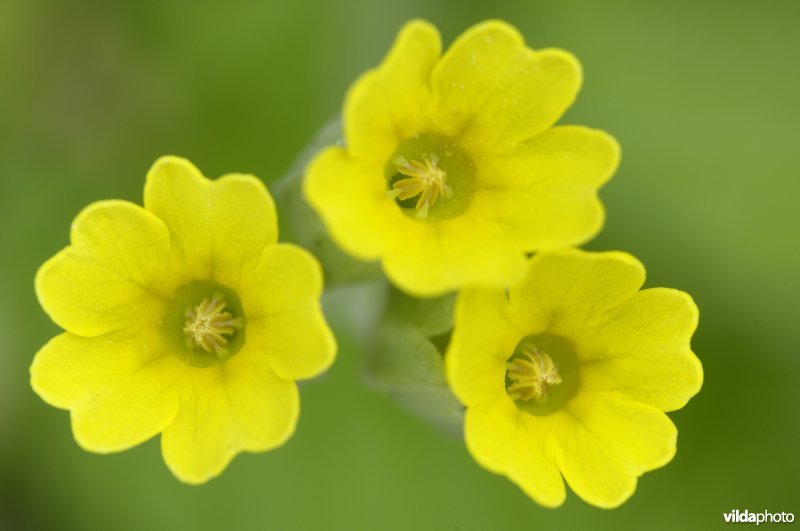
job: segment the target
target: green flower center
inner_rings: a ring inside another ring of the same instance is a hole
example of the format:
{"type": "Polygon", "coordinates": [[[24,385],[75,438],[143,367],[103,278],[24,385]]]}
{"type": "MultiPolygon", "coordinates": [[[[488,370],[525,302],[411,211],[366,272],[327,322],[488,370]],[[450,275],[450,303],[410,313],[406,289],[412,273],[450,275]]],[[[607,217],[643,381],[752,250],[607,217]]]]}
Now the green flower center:
{"type": "Polygon", "coordinates": [[[213,281],[203,280],[194,280],[178,288],[168,304],[167,310],[161,322],[161,332],[172,352],[180,357],[189,365],[203,367],[219,365],[235,354],[243,345],[245,337],[246,319],[240,300],[234,291],[213,281]]]}
{"type": "Polygon", "coordinates": [[[452,196],[452,189],[446,184],[447,178],[445,171],[438,167],[438,158],[434,154],[428,158],[424,158],[423,162],[413,161],[409,162],[405,157],[399,156],[394,162],[399,173],[408,177],[393,181],[392,189],[386,195],[391,199],[407,200],[411,198],[418,197],[415,207],[419,219],[426,219],[431,206],[434,206],[439,198],[446,198],[452,196]]]}
{"type": "Polygon", "coordinates": [[[563,383],[557,368],[548,354],[537,351],[534,346],[533,350],[522,350],[522,357],[514,358],[507,362],[507,368],[506,377],[510,383],[507,387],[508,394],[514,400],[526,401],[542,398],[547,392],[549,387],[563,383]]]}
{"type": "Polygon", "coordinates": [[[505,384],[507,393],[520,410],[536,415],[547,415],[561,408],[576,392],[578,381],[577,363],[573,343],[561,337],[549,334],[527,335],[520,341],[506,363],[505,384]]]}
{"type": "Polygon", "coordinates": [[[216,293],[210,299],[206,298],[199,304],[188,312],[184,330],[189,346],[193,347],[200,347],[207,352],[220,356],[224,355],[228,340],[241,325],[239,319],[235,319],[229,312],[225,311],[226,305],[222,293],[216,293]]]}
{"type": "Polygon", "coordinates": [[[475,188],[475,166],[472,160],[454,139],[432,132],[424,132],[400,143],[385,171],[387,182],[387,197],[396,201],[406,214],[416,219],[430,221],[438,221],[454,217],[464,212],[468,206],[475,188]]]}

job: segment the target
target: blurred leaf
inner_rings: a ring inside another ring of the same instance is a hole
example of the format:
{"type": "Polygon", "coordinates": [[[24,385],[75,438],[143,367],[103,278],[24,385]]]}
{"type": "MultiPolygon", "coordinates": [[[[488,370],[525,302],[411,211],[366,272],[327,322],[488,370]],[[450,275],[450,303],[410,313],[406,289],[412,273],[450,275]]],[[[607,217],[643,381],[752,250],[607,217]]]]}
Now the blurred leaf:
{"type": "Polygon", "coordinates": [[[421,333],[419,329],[387,323],[382,326],[378,333],[374,348],[367,359],[367,376],[370,384],[392,396],[404,407],[416,415],[452,434],[461,434],[464,409],[451,392],[444,378],[444,369],[442,356],[432,342],[421,333]]]}
{"type": "Polygon", "coordinates": [[[389,296],[386,320],[391,322],[416,328],[421,334],[427,337],[438,336],[448,333],[453,325],[453,308],[455,300],[455,293],[445,295],[440,297],[429,299],[421,299],[412,297],[403,293],[396,289],[392,289],[389,296]]]}

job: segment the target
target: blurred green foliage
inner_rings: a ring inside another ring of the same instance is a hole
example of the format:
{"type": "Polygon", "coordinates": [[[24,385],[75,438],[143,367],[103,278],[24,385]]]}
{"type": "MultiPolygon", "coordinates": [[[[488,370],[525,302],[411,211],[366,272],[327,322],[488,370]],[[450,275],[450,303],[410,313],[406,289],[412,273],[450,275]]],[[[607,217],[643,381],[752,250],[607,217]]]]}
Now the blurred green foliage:
{"type": "Polygon", "coordinates": [[[800,4],[791,0],[662,2],[607,1],[383,2],[360,0],[279,3],[233,0],[223,3],[143,0],[136,2],[5,0],[0,3],[0,443],[0,529],[118,530],[179,529],[686,529],[723,527],[722,513],[733,508],[800,512],[800,345],[796,322],[800,314],[800,193],[798,136],[800,80],[800,4]],[[632,500],[611,513],[592,508],[573,496],[556,512],[538,507],[508,481],[484,471],[471,460],[460,439],[437,431],[363,384],[360,333],[371,322],[348,317],[349,294],[340,290],[328,296],[329,316],[341,341],[339,361],[327,376],[302,388],[303,411],[296,437],[276,452],[238,457],[223,476],[200,488],[179,484],[162,464],[157,440],[111,457],[85,453],[72,441],[67,414],[43,404],[28,387],[27,368],[36,350],[58,331],[36,303],[31,282],[37,266],[67,243],[70,221],[84,205],[101,198],[140,200],[145,171],[159,155],[169,153],[190,157],[209,177],[232,171],[252,172],[271,183],[284,173],[316,129],[338,113],[345,89],[359,73],[377,64],[405,19],[424,16],[439,26],[447,43],[472,23],[494,16],[516,24],[533,47],[559,46],[575,53],[585,66],[585,90],[563,121],[600,127],[616,134],[623,147],[623,167],[602,193],[609,214],[606,227],[589,249],[627,249],[647,264],[650,284],[677,287],[695,295],[702,319],[693,344],[707,371],[704,389],[674,419],[680,431],[678,455],[670,465],[643,478],[632,500]]]}

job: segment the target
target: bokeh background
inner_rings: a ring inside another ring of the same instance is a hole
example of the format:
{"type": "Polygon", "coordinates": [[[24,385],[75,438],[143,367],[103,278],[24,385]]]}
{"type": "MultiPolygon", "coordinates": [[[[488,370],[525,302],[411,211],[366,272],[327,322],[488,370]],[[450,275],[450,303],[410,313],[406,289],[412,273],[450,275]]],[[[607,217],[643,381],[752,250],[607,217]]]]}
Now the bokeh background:
{"type": "Polygon", "coordinates": [[[404,529],[461,530],[526,529],[701,529],[723,527],[722,513],[734,509],[800,512],[800,281],[800,149],[798,143],[800,76],[800,4],[791,0],[694,2],[465,1],[448,3],[407,0],[390,3],[367,0],[268,2],[232,0],[224,3],[142,0],[137,2],[1,0],[0,13],[0,530],[404,529]],[[71,437],[67,413],[45,405],[28,387],[28,366],[36,350],[58,331],[37,305],[32,285],[35,268],[67,243],[70,220],[88,202],[109,197],[140,201],[145,170],[161,153],[188,156],[210,177],[234,171],[254,172],[269,183],[280,177],[317,128],[338,113],[345,89],[359,73],[379,62],[403,21],[422,16],[438,24],[447,43],[472,23],[494,16],[518,25],[532,47],[558,46],[575,52],[585,67],[585,84],[578,101],[562,121],[600,127],[613,133],[623,145],[623,165],[602,194],[608,210],[606,229],[588,248],[630,250],[647,264],[649,286],[664,285],[690,291],[701,308],[701,322],[693,344],[707,371],[704,388],[683,410],[671,415],[680,431],[678,457],[665,468],[643,476],[635,496],[619,510],[601,511],[571,495],[561,510],[542,510],[509,482],[476,466],[460,441],[413,417],[362,383],[363,348],[356,323],[335,309],[330,316],[342,344],[338,362],[325,378],[302,387],[303,412],[296,436],[277,452],[239,456],[221,477],[200,488],[177,483],[162,463],[157,439],[120,455],[100,456],[81,451],[71,437]]]}

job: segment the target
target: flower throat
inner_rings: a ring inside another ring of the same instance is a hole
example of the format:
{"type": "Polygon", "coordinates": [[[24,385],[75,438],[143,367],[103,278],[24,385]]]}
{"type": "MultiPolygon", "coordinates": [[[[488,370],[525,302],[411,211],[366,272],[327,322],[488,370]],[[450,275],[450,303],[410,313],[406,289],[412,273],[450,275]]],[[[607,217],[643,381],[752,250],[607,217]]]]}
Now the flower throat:
{"type": "Polygon", "coordinates": [[[462,147],[453,139],[437,133],[423,132],[401,142],[388,162],[385,169],[387,198],[395,201],[405,214],[418,220],[434,222],[458,216],[466,211],[476,187],[475,180],[475,165],[472,159],[462,147]]]}

